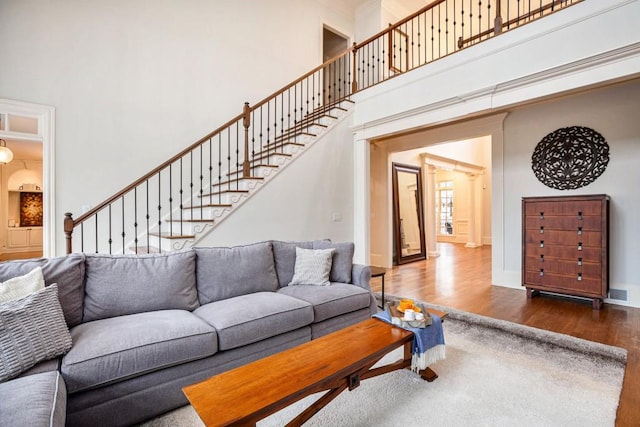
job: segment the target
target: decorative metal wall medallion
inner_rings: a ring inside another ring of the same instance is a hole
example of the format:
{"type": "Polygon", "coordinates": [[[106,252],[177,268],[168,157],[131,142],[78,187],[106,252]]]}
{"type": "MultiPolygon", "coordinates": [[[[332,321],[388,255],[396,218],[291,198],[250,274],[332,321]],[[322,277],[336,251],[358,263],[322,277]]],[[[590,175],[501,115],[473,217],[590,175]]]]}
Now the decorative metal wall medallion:
{"type": "Polygon", "coordinates": [[[532,169],[538,180],[549,187],[562,190],[575,189],[585,186],[596,180],[606,169],[609,159],[609,146],[602,135],[590,128],[578,126],[561,128],[545,136],[537,145],[532,156],[532,169]]]}

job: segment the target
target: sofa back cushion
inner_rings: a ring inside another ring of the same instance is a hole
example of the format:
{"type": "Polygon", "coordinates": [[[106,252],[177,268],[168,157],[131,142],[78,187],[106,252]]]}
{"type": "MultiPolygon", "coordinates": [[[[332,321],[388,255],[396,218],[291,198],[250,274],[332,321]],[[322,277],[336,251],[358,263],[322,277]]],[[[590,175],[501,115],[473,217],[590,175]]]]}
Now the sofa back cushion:
{"type": "Polygon", "coordinates": [[[163,254],[131,255],[86,254],[86,275],[84,315],[84,322],[123,315],[167,309],[179,309],[191,311],[199,306],[195,278],[195,253],[191,250],[163,254]]]}
{"type": "Polygon", "coordinates": [[[83,319],[84,282],[85,270],[85,255],[76,253],[65,256],[47,259],[43,258],[37,259],[10,261],[0,263],[0,283],[18,276],[22,276],[32,271],[37,267],[41,267],[46,286],[58,283],[58,297],[67,324],[70,328],[81,323],[83,319]]]}
{"type": "Polygon", "coordinates": [[[262,242],[245,246],[209,248],[194,248],[197,255],[196,268],[197,285],[200,303],[205,304],[255,292],[274,292],[278,289],[278,285],[271,242],[262,242]]]}
{"type": "Polygon", "coordinates": [[[313,249],[334,249],[330,277],[331,282],[351,283],[352,278],[351,276],[353,263],[354,247],[354,243],[350,242],[338,242],[334,243],[327,240],[322,240],[318,241],[314,241],[313,249]]]}
{"type": "Polygon", "coordinates": [[[291,282],[294,275],[296,258],[296,248],[298,247],[304,249],[313,249],[314,242],[312,241],[288,242],[280,241],[272,241],[275,266],[280,287],[285,287],[291,282]]]}

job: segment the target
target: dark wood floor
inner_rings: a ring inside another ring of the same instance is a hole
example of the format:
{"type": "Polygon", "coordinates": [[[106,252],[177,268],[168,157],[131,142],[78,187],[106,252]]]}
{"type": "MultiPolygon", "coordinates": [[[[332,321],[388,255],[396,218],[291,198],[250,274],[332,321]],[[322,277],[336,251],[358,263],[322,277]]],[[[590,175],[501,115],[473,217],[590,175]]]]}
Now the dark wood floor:
{"type": "MultiPolygon", "coordinates": [[[[461,244],[439,244],[440,257],[394,267],[388,270],[385,279],[385,293],[412,298],[479,314],[624,348],[628,350],[628,360],[616,422],[616,426],[640,426],[640,309],[607,304],[600,310],[592,310],[590,301],[546,295],[527,300],[525,291],[491,285],[491,246],[473,249],[467,248],[461,244]]],[[[372,277],[371,284],[374,291],[381,291],[381,279],[372,277]]]]}

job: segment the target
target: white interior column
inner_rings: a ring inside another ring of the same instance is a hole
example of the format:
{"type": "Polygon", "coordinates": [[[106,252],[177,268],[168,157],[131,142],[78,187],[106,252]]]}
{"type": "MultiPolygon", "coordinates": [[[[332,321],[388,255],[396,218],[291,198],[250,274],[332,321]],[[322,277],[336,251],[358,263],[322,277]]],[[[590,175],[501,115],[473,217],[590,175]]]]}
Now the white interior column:
{"type": "Polygon", "coordinates": [[[354,228],[354,239],[355,249],[353,261],[356,263],[369,265],[370,261],[370,216],[370,145],[368,140],[360,137],[356,133],[354,139],[354,216],[353,220],[354,228]]]}
{"type": "Polygon", "coordinates": [[[468,240],[465,246],[467,247],[474,248],[478,247],[479,245],[476,240],[476,208],[475,204],[476,182],[476,175],[468,172],[467,176],[469,184],[468,199],[468,210],[469,214],[468,225],[468,240]]]}
{"type": "Polygon", "coordinates": [[[436,257],[440,256],[437,245],[437,227],[435,215],[435,203],[436,173],[436,169],[434,165],[428,164],[423,162],[422,167],[423,173],[426,178],[423,191],[426,201],[424,209],[425,227],[426,249],[428,257],[436,257]]]}

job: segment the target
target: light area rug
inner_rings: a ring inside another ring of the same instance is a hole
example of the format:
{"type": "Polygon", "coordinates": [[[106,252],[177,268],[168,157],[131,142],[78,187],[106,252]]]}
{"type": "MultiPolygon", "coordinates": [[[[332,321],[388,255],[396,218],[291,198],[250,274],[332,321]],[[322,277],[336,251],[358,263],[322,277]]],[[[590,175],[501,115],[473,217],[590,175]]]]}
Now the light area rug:
{"type": "MultiPolygon", "coordinates": [[[[462,426],[614,426],[626,361],[626,350],[550,332],[453,310],[446,309],[450,314],[443,324],[446,343],[446,359],[431,366],[440,377],[430,384],[408,370],[397,371],[363,381],[356,390],[344,392],[304,425],[311,426],[416,426],[429,425],[462,426]]],[[[148,427],[187,427],[203,425],[192,408],[187,406],[143,424],[148,427]]],[[[318,398],[319,394],[306,398],[259,422],[257,426],[282,426],[318,398]]],[[[384,357],[378,364],[390,363],[402,357],[400,348],[384,357]]]]}

